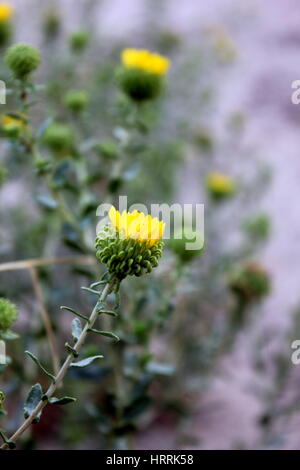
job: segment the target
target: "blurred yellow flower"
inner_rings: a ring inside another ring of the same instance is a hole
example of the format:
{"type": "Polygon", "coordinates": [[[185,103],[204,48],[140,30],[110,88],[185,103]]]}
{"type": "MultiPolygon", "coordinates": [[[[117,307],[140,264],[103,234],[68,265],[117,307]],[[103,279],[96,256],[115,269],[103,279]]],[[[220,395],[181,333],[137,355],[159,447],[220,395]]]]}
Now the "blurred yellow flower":
{"type": "Polygon", "coordinates": [[[222,196],[231,195],[235,190],[235,184],[232,178],[231,177],[221,173],[217,172],[212,172],[207,175],[206,180],[207,187],[208,189],[213,195],[218,196],[222,196]]]}
{"type": "Polygon", "coordinates": [[[123,50],[121,55],[122,63],[126,68],[135,68],[140,69],[153,74],[160,75],[165,75],[168,70],[170,66],[170,62],[167,58],[160,55],[156,53],[152,53],[148,50],[130,49],[123,50]]]}
{"type": "Polygon", "coordinates": [[[165,223],[157,219],[136,210],[130,213],[125,211],[121,213],[112,206],[109,212],[109,218],[114,228],[118,233],[121,238],[129,238],[137,240],[139,242],[148,242],[149,246],[152,246],[162,238],[165,227],[165,223]]]}
{"type": "Polygon", "coordinates": [[[3,23],[8,22],[11,18],[13,14],[13,8],[10,4],[6,3],[0,3],[0,22],[3,23]]]}
{"type": "Polygon", "coordinates": [[[20,131],[24,130],[25,126],[25,119],[21,116],[19,117],[7,114],[6,115],[2,115],[1,120],[1,128],[5,131],[10,131],[15,130],[20,131]]]}
{"type": "Polygon", "coordinates": [[[229,33],[224,26],[220,25],[212,25],[205,28],[204,33],[210,40],[215,53],[219,60],[225,63],[230,63],[234,61],[238,55],[238,51],[236,43],[233,40],[229,33]]]}

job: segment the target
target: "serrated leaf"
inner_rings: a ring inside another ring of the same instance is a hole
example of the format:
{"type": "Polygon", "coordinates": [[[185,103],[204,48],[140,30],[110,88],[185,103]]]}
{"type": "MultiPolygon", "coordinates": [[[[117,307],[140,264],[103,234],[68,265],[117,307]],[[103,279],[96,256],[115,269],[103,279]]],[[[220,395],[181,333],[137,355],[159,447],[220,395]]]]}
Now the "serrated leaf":
{"type": "Polygon", "coordinates": [[[65,397],[59,398],[53,397],[49,398],[48,402],[51,404],[60,405],[65,405],[76,401],[77,399],[72,397],[66,396],[65,397]]]}
{"type": "Polygon", "coordinates": [[[70,366],[71,367],[76,367],[78,368],[85,367],[91,364],[94,360],[98,359],[102,359],[104,357],[101,355],[95,355],[97,356],[92,356],[82,360],[75,363],[71,363],[70,366]]]}
{"type": "Polygon", "coordinates": [[[81,322],[79,318],[74,318],[72,321],[72,336],[75,342],[76,341],[79,339],[79,338],[82,332],[82,326],[81,322]]]}
{"type": "Polygon", "coordinates": [[[24,418],[26,419],[29,417],[36,407],[41,400],[43,394],[41,386],[38,382],[37,384],[33,385],[27,397],[23,408],[24,414],[24,418]]]}

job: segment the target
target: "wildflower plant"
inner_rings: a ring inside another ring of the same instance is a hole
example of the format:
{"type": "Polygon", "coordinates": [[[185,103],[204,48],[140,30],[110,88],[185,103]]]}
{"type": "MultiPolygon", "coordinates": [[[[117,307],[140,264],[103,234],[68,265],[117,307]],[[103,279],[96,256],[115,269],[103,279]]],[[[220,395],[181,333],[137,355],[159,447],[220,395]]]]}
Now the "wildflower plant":
{"type": "Polygon", "coordinates": [[[117,77],[118,82],[121,88],[133,101],[142,102],[156,98],[161,93],[163,86],[163,79],[170,66],[170,61],[166,58],[157,54],[152,53],[147,50],[125,49],[122,53],[122,67],[118,70],[117,77]]]}

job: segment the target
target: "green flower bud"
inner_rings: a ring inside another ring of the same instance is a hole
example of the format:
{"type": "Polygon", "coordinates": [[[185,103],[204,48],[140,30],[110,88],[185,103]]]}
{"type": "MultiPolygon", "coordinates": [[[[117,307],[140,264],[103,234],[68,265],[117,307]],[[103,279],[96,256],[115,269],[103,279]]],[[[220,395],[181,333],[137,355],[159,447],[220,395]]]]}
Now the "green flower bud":
{"type": "Polygon", "coordinates": [[[49,13],[45,16],[44,21],[43,27],[46,38],[50,39],[55,38],[58,34],[60,29],[61,23],[59,15],[54,11],[52,12],[47,12],[49,13]]]}
{"type": "Polygon", "coordinates": [[[271,284],[269,274],[257,263],[250,263],[236,271],[231,277],[230,282],[230,287],[233,292],[241,299],[245,302],[249,302],[257,300],[265,296],[270,292],[271,284]]]}
{"type": "Polygon", "coordinates": [[[18,317],[18,312],[16,308],[16,306],[6,299],[2,298],[0,298],[0,331],[7,331],[11,327],[18,317]]]}
{"type": "Polygon", "coordinates": [[[107,140],[100,142],[96,147],[96,149],[99,153],[102,156],[106,158],[116,158],[118,155],[118,149],[117,144],[112,141],[107,140]]]}
{"type": "Polygon", "coordinates": [[[158,266],[159,259],[162,255],[162,251],[164,244],[162,241],[158,241],[150,247],[147,241],[142,242],[131,238],[121,238],[110,226],[106,226],[97,236],[95,245],[97,250],[96,255],[99,260],[107,266],[109,272],[120,280],[124,279],[125,277],[134,275],[139,277],[146,273],[150,273],[152,269],[158,266]]]}
{"type": "Polygon", "coordinates": [[[270,233],[270,220],[268,216],[264,214],[262,214],[255,217],[251,218],[250,218],[244,222],[243,227],[245,231],[252,239],[256,241],[265,240],[269,237],[270,233]]]}
{"type": "Polygon", "coordinates": [[[233,196],[236,190],[236,186],[234,180],[229,176],[222,173],[216,172],[210,172],[206,177],[206,186],[209,193],[212,199],[219,201],[227,198],[233,196]]]}
{"type": "Polygon", "coordinates": [[[12,34],[12,26],[10,22],[0,22],[0,47],[6,46],[9,42],[11,38],[12,34]]]}
{"type": "Polygon", "coordinates": [[[151,73],[147,71],[137,68],[133,68],[121,67],[117,72],[117,81],[120,87],[124,93],[134,101],[141,102],[149,100],[154,99],[161,93],[164,83],[164,79],[162,75],[151,73]]]}
{"type": "Polygon", "coordinates": [[[82,52],[87,46],[90,40],[90,36],[88,32],[84,31],[78,31],[73,33],[70,37],[70,46],[72,51],[75,52],[82,52]]]}
{"type": "Polygon", "coordinates": [[[41,60],[40,53],[37,49],[29,45],[25,44],[17,44],[12,46],[6,51],[5,56],[5,62],[7,66],[11,69],[15,77],[19,79],[26,79],[33,71],[37,69],[40,64],[41,60]]]}
{"type": "Polygon", "coordinates": [[[183,263],[189,262],[196,257],[202,252],[203,248],[204,247],[192,250],[186,248],[186,244],[193,243],[200,238],[200,234],[195,232],[192,228],[185,228],[183,233],[183,230],[179,230],[175,234],[174,238],[171,239],[169,244],[170,248],[173,252],[179,259],[183,263]]]}
{"type": "Polygon", "coordinates": [[[77,90],[71,90],[65,95],[64,100],[65,104],[71,111],[75,113],[79,113],[85,109],[89,101],[89,95],[85,91],[77,90]]]}
{"type": "Polygon", "coordinates": [[[0,165],[0,188],[3,185],[7,178],[8,171],[7,170],[4,166],[0,165]]]}
{"type": "Polygon", "coordinates": [[[72,131],[70,127],[64,124],[58,123],[52,123],[48,128],[45,133],[43,137],[43,141],[47,147],[57,154],[62,154],[66,153],[72,149],[73,144],[74,140],[74,136],[72,131]]]}

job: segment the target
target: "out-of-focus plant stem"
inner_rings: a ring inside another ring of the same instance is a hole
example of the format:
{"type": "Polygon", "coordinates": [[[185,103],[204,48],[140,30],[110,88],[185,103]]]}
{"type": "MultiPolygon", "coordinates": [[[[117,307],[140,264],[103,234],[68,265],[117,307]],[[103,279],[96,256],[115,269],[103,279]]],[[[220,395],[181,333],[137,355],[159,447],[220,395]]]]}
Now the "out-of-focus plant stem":
{"type": "Polygon", "coordinates": [[[55,374],[58,374],[59,368],[60,363],[58,355],[58,350],[56,341],[54,333],[48,313],[44,302],[43,295],[36,269],[35,267],[31,267],[30,272],[33,285],[34,292],[39,305],[39,309],[44,325],[48,340],[52,358],[53,368],[55,374]]]}

